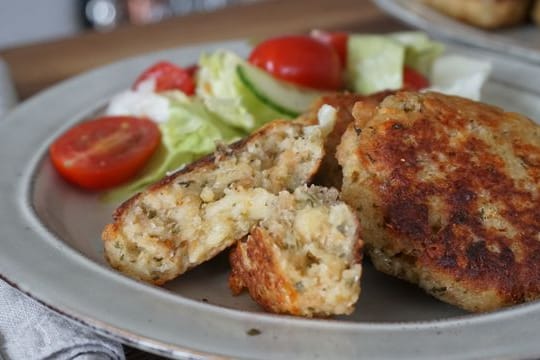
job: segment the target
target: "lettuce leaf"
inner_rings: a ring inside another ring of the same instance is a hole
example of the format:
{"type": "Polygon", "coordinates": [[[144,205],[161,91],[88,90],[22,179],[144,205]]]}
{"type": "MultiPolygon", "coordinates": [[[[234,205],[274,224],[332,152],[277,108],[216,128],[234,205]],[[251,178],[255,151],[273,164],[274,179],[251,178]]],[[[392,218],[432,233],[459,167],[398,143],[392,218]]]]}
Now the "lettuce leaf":
{"type": "Polygon", "coordinates": [[[245,86],[239,77],[237,71],[237,65],[246,62],[237,55],[228,51],[222,50],[209,54],[202,55],[199,61],[199,67],[196,92],[210,111],[216,114],[231,126],[250,132],[270,121],[280,118],[288,118],[288,116],[278,112],[257,98],[250,89],[245,86]]]}
{"type": "Polygon", "coordinates": [[[137,178],[126,184],[107,192],[103,196],[104,201],[117,201],[122,200],[162,178],[169,172],[193,161],[215,150],[216,142],[230,143],[239,139],[247,134],[224,124],[222,120],[208,111],[202,101],[196,98],[189,98],[182,93],[174,91],[167,94],[170,104],[170,116],[168,121],[159,125],[162,135],[161,145],[137,178]]]}

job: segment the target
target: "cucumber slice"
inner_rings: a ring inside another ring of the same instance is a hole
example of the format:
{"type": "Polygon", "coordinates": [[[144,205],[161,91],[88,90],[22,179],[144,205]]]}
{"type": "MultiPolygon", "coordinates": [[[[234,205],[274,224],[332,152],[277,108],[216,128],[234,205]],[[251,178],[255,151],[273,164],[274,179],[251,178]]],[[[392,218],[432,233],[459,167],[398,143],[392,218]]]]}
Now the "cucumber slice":
{"type": "Polygon", "coordinates": [[[348,87],[355,92],[366,95],[385,90],[393,90],[401,88],[403,83],[403,69],[405,54],[405,46],[397,41],[382,35],[353,35],[348,38],[347,57],[347,65],[346,70],[348,87]]]}
{"type": "Polygon", "coordinates": [[[240,79],[245,86],[252,91],[255,96],[270,107],[283,114],[291,117],[295,117],[306,111],[315,100],[323,94],[317,91],[300,88],[296,86],[274,78],[272,75],[263,70],[248,64],[238,64],[236,69],[240,79]]]}

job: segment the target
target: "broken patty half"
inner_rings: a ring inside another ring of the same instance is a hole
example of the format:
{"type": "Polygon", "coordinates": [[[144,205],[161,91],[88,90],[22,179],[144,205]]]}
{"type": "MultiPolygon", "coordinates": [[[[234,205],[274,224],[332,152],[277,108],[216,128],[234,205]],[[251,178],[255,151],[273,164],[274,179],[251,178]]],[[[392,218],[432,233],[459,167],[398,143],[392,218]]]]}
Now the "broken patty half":
{"type": "Polygon", "coordinates": [[[262,128],[249,137],[196,162],[168,177],[127,201],[116,210],[113,223],[106,226],[102,234],[106,258],[112,267],[134,278],[157,284],[173,279],[187,270],[211,258],[246,235],[254,224],[270,210],[259,205],[264,204],[265,196],[284,190],[293,190],[309,181],[318,168],[323,156],[324,135],[319,126],[306,126],[285,121],[275,121],[262,128]],[[248,194],[244,189],[252,189],[248,194]],[[266,191],[255,191],[259,188],[266,191]]]}
{"type": "Polygon", "coordinates": [[[355,212],[347,205],[338,199],[338,190],[314,186],[297,188],[293,193],[283,191],[269,199],[273,211],[253,228],[248,236],[236,244],[230,255],[232,271],[229,280],[230,289],[236,294],[246,288],[253,299],[266,310],[271,312],[311,317],[316,316],[326,316],[351,313],[360,294],[361,258],[362,242],[359,237],[359,225],[355,212]]]}
{"type": "Polygon", "coordinates": [[[309,110],[295,121],[309,125],[315,125],[319,123],[319,110],[325,105],[329,105],[336,111],[335,118],[335,123],[332,129],[328,135],[325,142],[325,154],[320,167],[315,176],[313,182],[318,185],[330,187],[341,188],[342,180],[342,171],[336,159],[336,149],[341,140],[341,138],[347,127],[354,119],[352,114],[352,110],[355,103],[361,101],[367,106],[368,104],[375,107],[387,96],[394,93],[394,91],[384,91],[367,96],[355,93],[349,93],[343,92],[327,94],[321,97],[313,103],[309,110]]]}
{"type": "Polygon", "coordinates": [[[528,118],[487,105],[461,98],[434,93],[423,94],[403,92],[387,98],[376,108],[358,103],[353,110],[357,120],[346,131],[337,153],[344,175],[342,198],[357,210],[362,226],[362,237],[366,244],[366,249],[377,269],[417,284],[435,297],[470,311],[485,311],[540,298],[540,127],[528,118]]]}

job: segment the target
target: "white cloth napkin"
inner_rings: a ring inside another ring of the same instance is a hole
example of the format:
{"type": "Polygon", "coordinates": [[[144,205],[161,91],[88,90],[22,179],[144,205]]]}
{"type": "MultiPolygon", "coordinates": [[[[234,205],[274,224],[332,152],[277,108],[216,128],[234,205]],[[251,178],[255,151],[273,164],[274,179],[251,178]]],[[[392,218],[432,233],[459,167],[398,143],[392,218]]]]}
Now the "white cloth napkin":
{"type": "MultiPolygon", "coordinates": [[[[124,360],[125,356],[121,344],[93,333],[90,329],[81,326],[58,315],[12,287],[0,279],[0,360],[124,360]]],[[[5,113],[16,104],[17,99],[6,64],[0,58],[0,122],[5,113]]]]}
{"type": "Polygon", "coordinates": [[[120,344],[96,334],[90,330],[60,316],[0,280],[0,358],[7,360],[30,360],[34,359],[61,360],[121,360],[125,359],[122,347],[120,344]]]}

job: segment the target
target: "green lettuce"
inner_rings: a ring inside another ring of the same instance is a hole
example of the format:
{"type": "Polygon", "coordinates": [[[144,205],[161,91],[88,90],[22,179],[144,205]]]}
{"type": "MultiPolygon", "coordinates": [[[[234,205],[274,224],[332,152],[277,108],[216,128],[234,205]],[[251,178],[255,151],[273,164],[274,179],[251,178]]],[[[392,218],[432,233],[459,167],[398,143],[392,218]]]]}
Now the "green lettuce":
{"type": "Polygon", "coordinates": [[[162,139],[160,146],[138,177],[126,184],[105,193],[103,197],[105,201],[117,201],[122,200],[164,177],[170,171],[176,169],[214,151],[217,142],[229,143],[239,139],[247,134],[229,126],[214,114],[208,111],[202,101],[196,98],[189,98],[180,92],[171,92],[166,95],[170,103],[170,116],[167,122],[160,124],[162,139]]]}
{"type": "Polygon", "coordinates": [[[209,54],[202,55],[199,61],[199,67],[197,83],[197,93],[209,110],[216,114],[231,126],[250,132],[270,121],[280,118],[289,118],[289,116],[278,112],[257,98],[255,94],[243,84],[236,70],[238,65],[246,62],[242,58],[231,52],[222,50],[209,54]]]}

